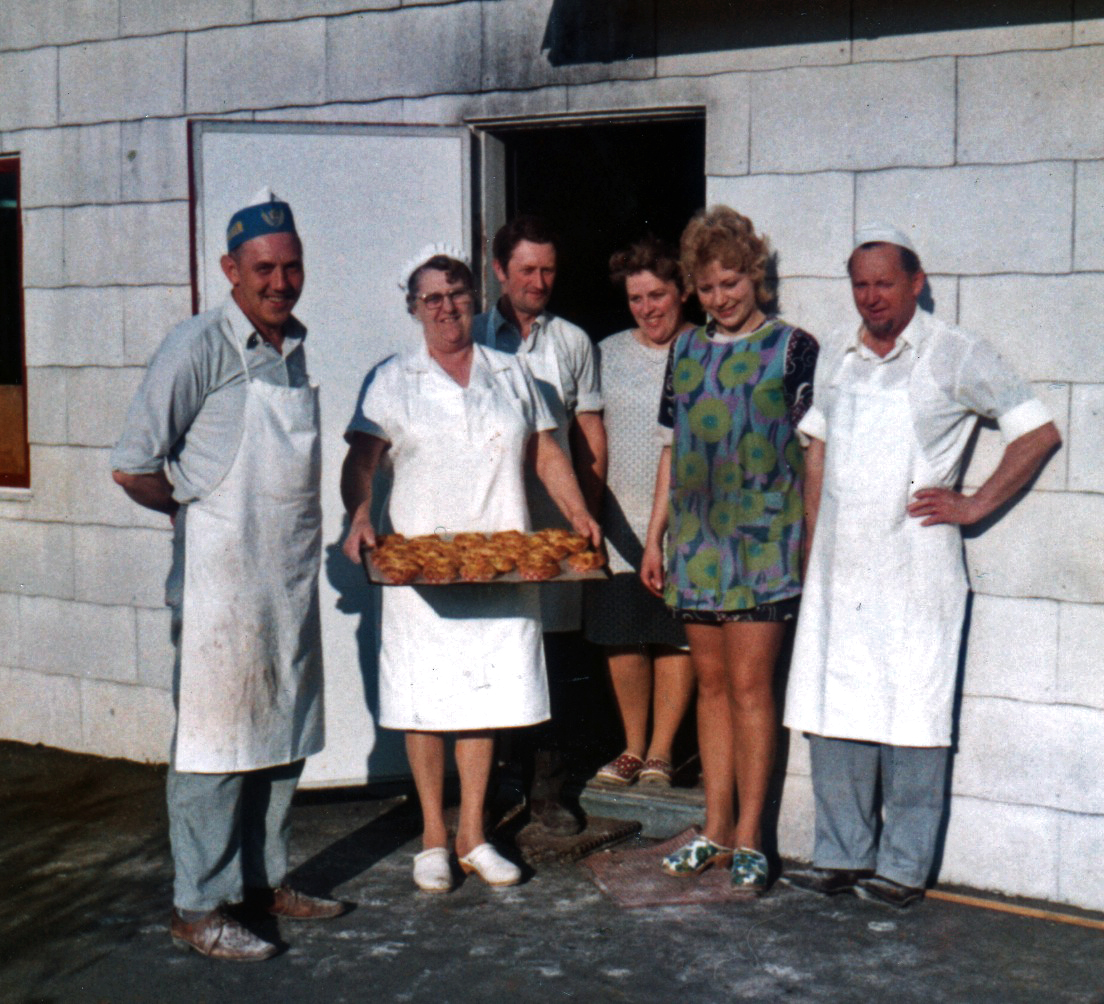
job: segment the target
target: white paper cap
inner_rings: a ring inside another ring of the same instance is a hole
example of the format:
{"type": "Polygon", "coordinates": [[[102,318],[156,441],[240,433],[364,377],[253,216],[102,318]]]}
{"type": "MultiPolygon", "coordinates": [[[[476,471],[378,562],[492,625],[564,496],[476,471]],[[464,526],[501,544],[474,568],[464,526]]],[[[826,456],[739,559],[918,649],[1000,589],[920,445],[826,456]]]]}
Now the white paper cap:
{"type": "Polygon", "coordinates": [[[408,281],[413,272],[430,259],[439,255],[443,255],[461,262],[470,268],[470,262],[463,251],[449,244],[437,242],[425,246],[421,249],[403,265],[398,280],[399,287],[404,293],[408,292],[408,281]]]}
{"type": "Polygon", "coordinates": [[[878,222],[863,225],[856,231],[853,245],[853,249],[857,248],[864,244],[878,242],[894,244],[909,250],[918,256],[916,249],[908,236],[901,230],[889,224],[878,222]]]}

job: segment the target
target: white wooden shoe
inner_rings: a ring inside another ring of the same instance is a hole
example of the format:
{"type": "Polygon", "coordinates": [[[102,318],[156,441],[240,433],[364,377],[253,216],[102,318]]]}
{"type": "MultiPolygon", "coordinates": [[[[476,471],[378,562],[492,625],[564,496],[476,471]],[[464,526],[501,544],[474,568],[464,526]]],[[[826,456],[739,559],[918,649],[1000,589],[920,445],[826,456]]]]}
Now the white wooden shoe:
{"type": "Polygon", "coordinates": [[[448,852],[445,847],[433,847],[420,852],[413,858],[413,877],[416,884],[421,890],[430,893],[447,893],[452,889],[453,881],[448,852]]]}
{"type": "Polygon", "coordinates": [[[474,848],[469,854],[459,859],[459,864],[466,874],[476,873],[485,883],[493,887],[505,887],[517,884],[521,878],[521,870],[514,864],[499,854],[491,844],[483,843],[474,848]]]}

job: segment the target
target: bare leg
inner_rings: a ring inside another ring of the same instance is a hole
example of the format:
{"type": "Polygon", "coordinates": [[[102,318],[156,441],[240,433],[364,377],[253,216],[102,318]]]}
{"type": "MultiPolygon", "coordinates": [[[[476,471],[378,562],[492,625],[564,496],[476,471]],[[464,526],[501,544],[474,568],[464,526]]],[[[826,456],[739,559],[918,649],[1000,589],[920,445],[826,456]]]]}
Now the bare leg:
{"type": "Polygon", "coordinates": [[[647,746],[647,728],[652,695],[652,667],[646,652],[638,648],[605,647],[612,687],[624,729],[626,742],[625,751],[643,759],[647,746]]]}
{"type": "Polygon", "coordinates": [[[444,736],[439,733],[410,731],[406,733],[406,749],[418,795],[423,818],[423,849],[447,846],[447,830],[444,817],[443,797],[444,779],[444,736]]]}
{"type": "Polygon", "coordinates": [[[461,805],[456,841],[456,853],[463,858],[476,847],[485,842],[484,827],[484,804],[492,764],[494,743],[491,731],[472,731],[457,734],[455,756],[460,779],[461,805]]]}
{"type": "Polygon", "coordinates": [[[735,786],[733,727],[730,691],[725,664],[725,636],[720,625],[687,624],[686,629],[697,686],[697,716],[698,738],[705,798],[705,817],[704,835],[717,844],[732,848],[735,824],[733,798],[735,786]]]}
{"type": "Polygon", "coordinates": [[[673,740],[692,698],[694,687],[694,671],[690,656],[685,652],[658,646],[653,655],[654,690],[653,695],[653,729],[651,742],[648,748],[647,757],[660,759],[670,762],[673,740]]]}
{"type": "Polygon", "coordinates": [[[739,814],[733,837],[733,846],[761,849],[761,823],[777,741],[777,729],[772,683],[775,664],[785,632],[785,624],[780,622],[737,622],[724,624],[725,660],[727,666],[733,728],[733,753],[739,814]]]}

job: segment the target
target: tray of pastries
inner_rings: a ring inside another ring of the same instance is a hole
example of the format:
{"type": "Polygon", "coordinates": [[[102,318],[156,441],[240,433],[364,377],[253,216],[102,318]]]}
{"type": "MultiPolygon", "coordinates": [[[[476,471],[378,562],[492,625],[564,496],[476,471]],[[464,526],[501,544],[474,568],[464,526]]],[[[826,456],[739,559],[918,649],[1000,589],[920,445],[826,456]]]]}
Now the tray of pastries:
{"type": "Polygon", "coordinates": [[[375,548],[363,550],[364,567],[371,582],[386,585],[436,585],[473,583],[571,581],[608,578],[606,554],[593,549],[588,539],[567,529],[546,529],[528,533],[514,530],[490,533],[435,534],[407,537],[398,533],[381,535],[375,548]]]}

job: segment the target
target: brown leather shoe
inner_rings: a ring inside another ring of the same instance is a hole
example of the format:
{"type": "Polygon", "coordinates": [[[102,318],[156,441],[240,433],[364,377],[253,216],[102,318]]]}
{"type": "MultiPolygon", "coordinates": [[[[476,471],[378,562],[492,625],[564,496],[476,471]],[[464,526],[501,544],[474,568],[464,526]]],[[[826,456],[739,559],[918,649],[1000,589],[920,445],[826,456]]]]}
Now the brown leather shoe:
{"type": "Polygon", "coordinates": [[[343,902],[309,895],[285,885],[270,889],[247,890],[244,902],[246,908],[293,920],[306,920],[331,919],[343,915],[348,909],[348,905],[343,902]]]}
{"type": "Polygon", "coordinates": [[[828,896],[848,892],[854,892],[858,881],[875,875],[872,869],[838,869],[811,866],[787,869],[780,877],[779,881],[795,888],[828,896]]]}
{"type": "Polygon", "coordinates": [[[278,947],[258,937],[228,915],[220,908],[216,908],[195,922],[187,923],[174,908],[171,915],[170,932],[175,946],[185,950],[190,948],[207,957],[230,961],[251,962],[268,960],[278,952],[278,947]]]}
{"type": "Polygon", "coordinates": [[[858,881],[855,886],[855,894],[860,898],[881,903],[902,910],[923,898],[925,894],[924,888],[907,886],[884,877],[875,875],[858,881]]]}

